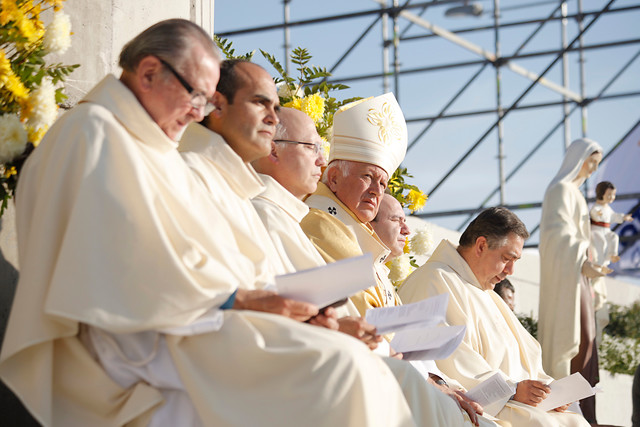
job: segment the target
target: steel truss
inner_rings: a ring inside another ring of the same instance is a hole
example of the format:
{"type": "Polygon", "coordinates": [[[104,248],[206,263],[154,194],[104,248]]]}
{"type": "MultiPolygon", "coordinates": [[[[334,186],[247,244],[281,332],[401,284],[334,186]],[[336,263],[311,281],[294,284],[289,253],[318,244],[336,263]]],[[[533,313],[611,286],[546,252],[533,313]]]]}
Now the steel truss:
{"type": "MultiPolygon", "coordinates": [[[[640,38],[632,38],[588,44],[583,43],[583,37],[603,16],[627,13],[640,10],[640,2],[631,5],[629,1],[618,7],[613,7],[617,0],[609,0],[601,9],[584,11],[582,0],[537,1],[551,4],[547,16],[503,22],[501,18],[500,0],[492,0],[493,25],[482,25],[450,31],[432,23],[423,17],[428,9],[461,5],[461,0],[445,0],[421,2],[406,0],[400,5],[400,0],[370,0],[379,7],[350,13],[332,15],[291,22],[289,10],[292,0],[283,0],[283,23],[218,33],[222,38],[278,30],[283,30],[285,53],[287,57],[291,46],[290,28],[316,26],[332,22],[367,17],[372,17],[370,22],[329,69],[334,73],[371,31],[381,26],[383,63],[381,72],[339,77],[339,82],[344,83],[366,80],[381,80],[385,91],[389,91],[391,83],[398,97],[401,79],[406,76],[459,68],[468,70],[468,79],[461,83],[455,95],[443,102],[438,114],[407,118],[407,123],[425,123],[409,142],[408,155],[419,144],[424,143],[429,132],[437,122],[453,118],[476,116],[493,116],[491,124],[469,147],[428,192],[431,198],[494,132],[497,136],[498,183],[479,204],[465,209],[434,212],[416,215],[425,218],[430,218],[466,214],[466,219],[458,226],[461,230],[474,215],[485,207],[498,194],[500,204],[515,210],[540,207],[541,202],[508,204],[505,193],[505,184],[514,177],[542,146],[548,143],[556,132],[563,128],[565,148],[571,142],[569,117],[575,112],[581,113],[582,136],[587,137],[587,108],[594,103],[607,100],[638,97],[640,91],[610,93],[609,90],[640,56],[640,47],[619,69],[611,70],[610,79],[591,96],[587,96],[584,52],[640,44],[640,38]],[[504,162],[503,121],[514,111],[548,108],[562,106],[562,113],[542,139],[531,147],[527,153],[507,173],[504,162]],[[440,37],[474,54],[478,59],[412,68],[401,68],[399,53],[403,43],[414,43],[435,37],[440,37]],[[453,113],[449,110],[489,66],[495,69],[495,107],[453,113]],[[561,26],[560,48],[525,52],[525,48],[545,28],[555,22],[561,26]],[[531,81],[510,104],[504,105],[501,90],[502,72],[515,73],[531,81]],[[503,55],[500,48],[501,34],[505,29],[516,28],[524,29],[533,26],[527,37],[513,53],[503,55]],[[572,52],[578,52],[580,72],[580,92],[576,93],[570,89],[568,82],[568,56],[572,52]],[[559,100],[524,104],[525,98],[535,87],[543,86],[559,94],[559,100]],[[493,31],[494,45],[491,52],[466,38],[481,31],[493,31]],[[542,58],[548,61],[542,73],[534,73],[516,62],[527,58],[542,58]],[[562,65],[562,82],[558,83],[545,76],[559,61],[562,65]],[[567,28],[569,20],[577,22],[578,32],[569,40],[567,28]],[[422,28],[425,34],[409,35],[410,28],[422,28]],[[568,14],[568,3],[577,5],[577,13],[568,14]]],[[[639,198],[639,194],[621,195],[617,198],[639,198]]],[[[522,3],[511,8],[527,7],[522,3]]]]}

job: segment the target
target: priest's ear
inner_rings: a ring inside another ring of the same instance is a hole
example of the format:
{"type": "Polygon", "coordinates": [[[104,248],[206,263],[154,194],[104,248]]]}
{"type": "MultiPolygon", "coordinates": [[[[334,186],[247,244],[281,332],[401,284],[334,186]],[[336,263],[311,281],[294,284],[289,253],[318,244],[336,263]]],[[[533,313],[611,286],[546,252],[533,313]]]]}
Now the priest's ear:
{"type": "Polygon", "coordinates": [[[229,103],[225,95],[217,91],[216,91],[212,97],[211,100],[215,107],[215,109],[209,114],[216,116],[214,117],[219,118],[224,114],[229,103]]]}
{"type": "Polygon", "coordinates": [[[489,249],[488,241],[487,240],[485,236],[479,236],[476,240],[474,246],[474,251],[477,256],[479,256],[484,252],[489,249]]]}
{"type": "Polygon", "coordinates": [[[141,59],[140,61],[133,70],[124,70],[120,79],[136,94],[151,92],[155,84],[162,78],[163,66],[159,59],[154,56],[149,55],[141,59]]]}
{"type": "Polygon", "coordinates": [[[280,156],[278,152],[278,145],[273,141],[271,141],[271,151],[269,155],[267,157],[271,163],[278,164],[280,161],[280,156]]]}

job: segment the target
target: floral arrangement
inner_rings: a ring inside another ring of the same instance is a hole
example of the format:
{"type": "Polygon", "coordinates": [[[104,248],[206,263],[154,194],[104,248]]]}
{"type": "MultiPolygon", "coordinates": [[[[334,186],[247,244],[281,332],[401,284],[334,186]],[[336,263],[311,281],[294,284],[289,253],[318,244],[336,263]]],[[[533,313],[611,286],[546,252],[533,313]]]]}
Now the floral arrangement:
{"type": "Polygon", "coordinates": [[[421,210],[425,206],[428,196],[421,191],[417,186],[406,183],[406,178],[413,178],[406,168],[399,167],[388,181],[388,188],[392,195],[399,201],[401,205],[409,210],[411,214],[421,210]]]}
{"type": "MultiPolygon", "coordinates": [[[[390,269],[389,278],[397,289],[400,287],[408,275],[412,273],[414,269],[419,267],[416,256],[427,256],[430,252],[434,242],[431,233],[427,228],[417,230],[406,242],[404,249],[404,254],[386,263],[387,267],[390,269]]],[[[412,214],[420,210],[425,206],[428,196],[421,191],[417,186],[406,183],[406,178],[413,178],[406,168],[398,167],[388,182],[388,189],[392,195],[398,200],[403,207],[408,209],[412,214]]]]}
{"type": "Polygon", "coordinates": [[[424,227],[415,231],[412,236],[407,239],[404,246],[403,255],[390,260],[386,264],[390,271],[388,277],[398,290],[404,281],[414,270],[420,266],[417,257],[426,257],[430,254],[434,244],[432,233],[429,228],[424,227]]]}
{"type": "Polygon", "coordinates": [[[4,213],[9,199],[13,196],[21,167],[29,154],[38,144],[56,118],[58,106],[66,97],[60,84],[78,65],[47,64],[46,57],[49,53],[62,54],[69,48],[71,41],[71,26],[69,16],[62,11],[63,0],[0,0],[0,198],[2,202],[0,209],[0,216],[4,213]],[[50,23],[45,27],[40,15],[49,10],[52,15],[50,23]]]}

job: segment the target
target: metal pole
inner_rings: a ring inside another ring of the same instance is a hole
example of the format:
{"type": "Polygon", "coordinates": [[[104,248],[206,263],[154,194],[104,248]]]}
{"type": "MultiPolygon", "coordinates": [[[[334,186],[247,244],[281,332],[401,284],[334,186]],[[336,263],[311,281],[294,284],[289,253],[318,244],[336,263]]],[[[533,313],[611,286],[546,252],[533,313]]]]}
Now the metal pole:
{"type": "MultiPolygon", "coordinates": [[[[569,87],[569,72],[568,53],[566,52],[567,44],[567,26],[568,22],[567,17],[567,4],[565,0],[561,0],[561,12],[562,16],[561,25],[561,40],[562,48],[565,52],[562,57],[562,84],[568,91],[569,87]]],[[[570,108],[569,103],[569,99],[565,96],[563,96],[563,107],[564,129],[564,140],[565,150],[567,149],[571,141],[571,125],[569,117],[570,108]]]]}
{"type": "Polygon", "coordinates": [[[494,24],[495,52],[496,62],[494,62],[496,73],[496,93],[497,115],[498,119],[497,124],[498,154],[498,170],[500,193],[500,205],[505,205],[505,186],[504,163],[503,121],[503,112],[501,100],[501,72],[499,28],[499,0],[494,0],[494,24]]]}
{"type": "Polygon", "coordinates": [[[284,50],[286,60],[285,63],[285,70],[288,76],[290,74],[291,66],[290,51],[291,47],[290,42],[290,32],[289,25],[290,13],[290,9],[289,5],[292,0],[283,0],[283,4],[284,6],[283,10],[284,16],[284,50]]]}
{"type": "MultiPolygon", "coordinates": [[[[586,85],[585,62],[583,49],[583,30],[584,26],[583,21],[583,15],[582,0],[578,0],[578,15],[577,19],[578,23],[579,35],[578,43],[579,49],[580,81],[580,91],[582,99],[585,99],[586,93],[586,85]]],[[[587,136],[587,107],[584,105],[581,106],[581,120],[582,136],[583,138],[587,136]]]]}
{"type": "MultiPolygon", "coordinates": [[[[399,54],[399,36],[400,32],[399,27],[399,21],[397,11],[393,16],[393,35],[394,57],[394,88],[395,96],[399,103],[399,91],[400,87],[399,78],[400,71],[399,54]]],[[[399,0],[393,0],[393,5],[396,9],[399,5],[399,0]]]]}
{"type": "MultiPolygon", "coordinates": [[[[383,49],[383,93],[388,93],[390,89],[389,88],[389,78],[388,78],[390,70],[389,59],[389,32],[388,23],[389,15],[386,11],[382,15],[382,27],[383,49]]],[[[386,5],[381,5],[381,8],[386,9],[386,5]]]]}

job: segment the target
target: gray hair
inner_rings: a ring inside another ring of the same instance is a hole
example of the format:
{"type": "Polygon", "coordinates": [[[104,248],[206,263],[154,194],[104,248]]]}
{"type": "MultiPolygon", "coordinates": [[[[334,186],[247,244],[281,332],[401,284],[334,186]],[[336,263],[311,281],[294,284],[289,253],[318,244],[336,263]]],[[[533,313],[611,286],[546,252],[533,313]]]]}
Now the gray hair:
{"type": "Polygon", "coordinates": [[[286,127],[281,123],[283,122],[279,122],[276,126],[276,128],[273,140],[278,140],[287,139],[288,137],[288,133],[286,127]]]}
{"type": "Polygon", "coordinates": [[[353,162],[346,160],[340,159],[331,161],[325,170],[321,179],[321,182],[328,186],[328,174],[330,170],[336,169],[341,172],[342,177],[347,177],[351,172],[353,162]]]}
{"type": "Polygon", "coordinates": [[[142,59],[148,56],[155,56],[168,62],[178,70],[191,53],[191,48],[195,42],[199,42],[209,53],[212,57],[220,61],[220,56],[217,47],[211,37],[199,26],[187,20],[181,19],[169,19],[157,23],[147,29],[126,44],[123,48],[119,58],[119,64],[123,70],[131,72],[135,70],[142,59]]]}

